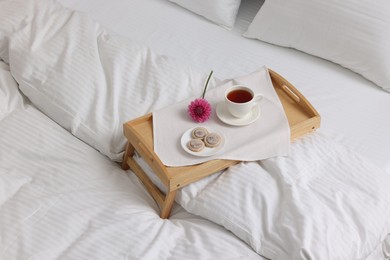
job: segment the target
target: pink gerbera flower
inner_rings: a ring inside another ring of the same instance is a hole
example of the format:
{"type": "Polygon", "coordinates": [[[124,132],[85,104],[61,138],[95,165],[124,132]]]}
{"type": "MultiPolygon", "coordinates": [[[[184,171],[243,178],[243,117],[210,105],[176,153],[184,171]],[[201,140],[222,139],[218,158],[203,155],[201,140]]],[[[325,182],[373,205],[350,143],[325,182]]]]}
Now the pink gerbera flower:
{"type": "Polygon", "coordinates": [[[192,101],[188,107],[188,113],[193,120],[200,123],[207,121],[210,118],[211,114],[211,106],[207,100],[206,101],[205,96],[209,81],[213,73],[213,71],[211,71],[209,75],[205,84],[203,93],[201,98],[196,99],[192,101]]]}
{"type": "Polygon", "coordinates": [[[198,99],[193,100],[188,107],[188,113],[193,120],[200,123],[207,121],[210,118],[211,114],[211,106],[208,101],[202,98],[198,98],[198,99]]]}

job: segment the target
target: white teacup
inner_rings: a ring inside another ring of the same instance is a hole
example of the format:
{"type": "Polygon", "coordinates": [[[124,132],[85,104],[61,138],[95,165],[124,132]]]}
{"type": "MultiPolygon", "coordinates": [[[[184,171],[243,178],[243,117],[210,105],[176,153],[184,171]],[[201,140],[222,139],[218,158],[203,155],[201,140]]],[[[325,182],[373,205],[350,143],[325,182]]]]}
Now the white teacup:
{"type": "Polygon", "coordinates": [[[237,118],[242,118],[248,115],[251,111],[254,106],[258,104],[259,101],[263,98],[263,94],[256,94],[249,88],[245,86],[241,85],[236,85],[229,88],[225,91],[225,100],[227,109],[231,115],[237,118]]]}

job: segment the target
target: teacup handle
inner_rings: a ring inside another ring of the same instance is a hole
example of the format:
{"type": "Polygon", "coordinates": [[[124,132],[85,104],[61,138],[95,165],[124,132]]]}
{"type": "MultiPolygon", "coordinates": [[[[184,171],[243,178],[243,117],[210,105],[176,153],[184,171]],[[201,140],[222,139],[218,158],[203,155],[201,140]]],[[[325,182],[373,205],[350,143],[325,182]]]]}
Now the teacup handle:
{"type": "Polygon", "coordinates": [[[255,94],[254,99],[253,99],[255,103],[256,103],[262,100],[264,96],[262,94],[258,93],[259,94],[255,94]]]}

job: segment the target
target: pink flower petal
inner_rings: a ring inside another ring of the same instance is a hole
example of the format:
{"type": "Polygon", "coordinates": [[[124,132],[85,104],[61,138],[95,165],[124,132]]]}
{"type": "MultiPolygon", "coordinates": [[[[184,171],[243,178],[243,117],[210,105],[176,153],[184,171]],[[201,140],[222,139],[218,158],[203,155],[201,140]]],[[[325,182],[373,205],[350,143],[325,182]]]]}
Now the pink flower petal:
{"type": "Polygon", "coordinates": [[[188,107],[188,113],[189,115],[194,121],[199,122],[204,122],[208,120],[210,118],[211,114],[211,106],[207,100],[200,98],[192,101],[188,107]]]}

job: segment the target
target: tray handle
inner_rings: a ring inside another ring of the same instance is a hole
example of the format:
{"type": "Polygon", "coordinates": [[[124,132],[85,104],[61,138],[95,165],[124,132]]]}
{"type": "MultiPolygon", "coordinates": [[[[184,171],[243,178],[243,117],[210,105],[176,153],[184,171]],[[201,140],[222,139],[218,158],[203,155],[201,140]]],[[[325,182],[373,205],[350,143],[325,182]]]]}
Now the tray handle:
{"type": "Polygon", "coordinates": [[[282,88],[286,94],[296,102],[299,103],[301,100],[299,96],[285,84],[284,85],[283,83],[282,88]]]}

